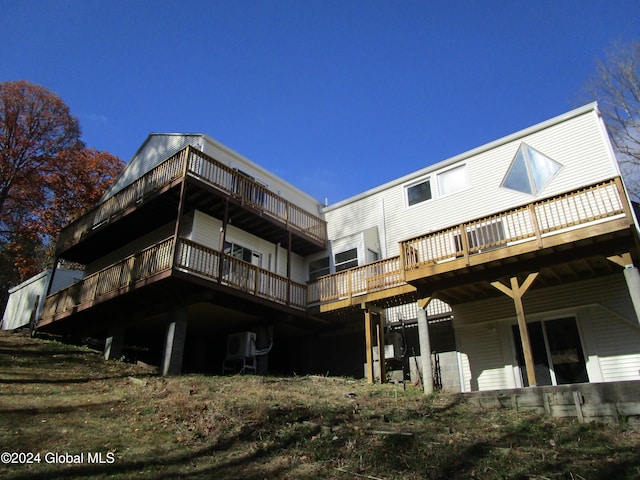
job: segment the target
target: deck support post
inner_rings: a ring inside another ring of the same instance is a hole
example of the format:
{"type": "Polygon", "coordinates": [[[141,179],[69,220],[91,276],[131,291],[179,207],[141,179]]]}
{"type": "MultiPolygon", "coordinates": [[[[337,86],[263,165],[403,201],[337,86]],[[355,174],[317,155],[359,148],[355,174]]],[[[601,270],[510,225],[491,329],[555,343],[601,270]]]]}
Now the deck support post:
{"type": "Polygon", "coordinates": [[[621,255],[606,257],[611,261],[624,268],[623,272],[627,286],[632,302],[636,316],[636,320],[640,323],[640,273],[637,267],[634,266],[631,254],[627,252],[621,255]]]}
{"type": "Polygon", "coordinates": [[[161,374],[164,376],[177,374],[181,373],[187,325],[187,312],[186,307],[180,306],[172,309],[170,322],[167,327],[161,365],[161,374]]]}
{"type": "Polygon", "coordinates": [[[289,307],[291,303],[291,274],[292,252],[292,233],[289,229],[287,237],[287,268],[286,303],[289,307]]]}
{"type": "Polygon", "coordinates": [[[384,349],[385,343],[384,333],[385,325],[385,318],[382,310],[369,304],[363,304],[362,307],[364,311],[365,323],[365,341],[367,368],[367,379],[369,383],[375,383],[375,374],[373,358],[373,348],[374,334],[377,342],[378,361],[379,367],[380,383],[386,383],[386,362],[384,349]]]}
{"type": "Polygon", "coordinates": [[[525,314],[522,299],[524,295],[538,276],[539,272],[530,273],[522,284],[519,284],[518,277],[511,277],[510,282],[511,288],[507,287],[499,281],[492,282],[491,285],[513,299],[515,307],[520,336],[524,355],[529,386],[536,386],[537,384],[535,373],[535,365],[532,352],[531,344],[528,332],[525,314]]]}
{"type": "Polygon", "coordinates": [[[123,327],[119,326],[115,326],[110,329],[108,336],[105,341],[104,352],[103,352],[105,360],[115,360],[119,359],[122,355],[124,343],[125,331],[123,327]]]}
{"type": "Polygon", "coordinates": [[[430,394],[434,391],[433,374],[433,368],[431,360],[431,351],[427,313],[426,309],[432,298],[430,296],[418,300],[417,318],[422,374],[422,380],[423,390],[425,394],[430,394]]]}
{"type": "Polygon", "coordinates": [[[220,255],[218,267],[218,283],[222,283],[222,279],[224,274],[224,270],[225,260],[224,256],[225,252],[226,234],[229,218],[229,199],[226,197],[225,202],[224,214],[223,216],[222,225],[220,229],[220,240],[219,249],[220,255]]]}

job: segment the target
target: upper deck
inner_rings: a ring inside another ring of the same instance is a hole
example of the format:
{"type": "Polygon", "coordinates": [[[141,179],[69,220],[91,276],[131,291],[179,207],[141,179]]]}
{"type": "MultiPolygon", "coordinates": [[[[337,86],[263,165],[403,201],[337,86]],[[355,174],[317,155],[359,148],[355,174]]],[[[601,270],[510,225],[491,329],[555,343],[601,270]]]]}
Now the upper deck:
{"type": "Polygon", "coordinates": [[[327,235],[326,222],[317,215],[301,208],[240,172],[225,165],[191,146],[187,146],[70,224],[60,232],[56,255],[85,264],[112,249],[115,244],[123,244],[176,218],[180,197],[181,183],[187,182],[185,198],[188,207],[197,208],[220,218],[226,215],[233,219],[234,225],[275,243],[287,240],[288,233],[291,233],[292,250],[303,254],[326,249],[327,235]]]}
{"type": "Polygon", "coordinates": [[[489,215],[402,241],[399,256],[356,267],[320,278],[309,287],[310,303],[320,305],[320,311],[329,311],[370,302],[385,306],[417,298],[418,292],[425,297],[437,292],[440,299],[454,303],[496,293],[489,283],[506,276],[544,269],[546,283],[612,272],[614,267],[605,258],[635,249],[637,236],[635,220],[619,177],[489,215]]]}

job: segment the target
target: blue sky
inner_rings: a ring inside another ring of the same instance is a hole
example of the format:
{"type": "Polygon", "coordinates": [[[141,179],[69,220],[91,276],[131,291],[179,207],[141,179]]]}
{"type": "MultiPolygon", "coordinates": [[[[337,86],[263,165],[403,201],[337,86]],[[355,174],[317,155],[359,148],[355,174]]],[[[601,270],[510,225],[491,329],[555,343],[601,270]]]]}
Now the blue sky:
{"type": "Polygon", "coordinates": [[[562,113],[586,102],[580,89],[613,40],[640,39],[640,1],[494,1],[264,0],[192,1],[0,0],[3,29],[0,39],[0,81],[25,79],[56,91],[80,120],[85,144],[129,160],[150,132],[204,132],[321,200],[338,201],[562,113]]]}

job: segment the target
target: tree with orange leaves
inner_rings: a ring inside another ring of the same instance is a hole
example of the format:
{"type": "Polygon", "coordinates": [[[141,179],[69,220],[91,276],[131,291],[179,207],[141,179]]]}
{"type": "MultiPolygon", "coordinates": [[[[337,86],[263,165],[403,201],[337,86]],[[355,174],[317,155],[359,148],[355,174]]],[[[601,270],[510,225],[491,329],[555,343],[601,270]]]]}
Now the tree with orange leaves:
{"type": "Polygon", "coordinates": [[[81,131],[77,119],[72,116],[66,104],[55,94],[44,87],[21,80],[0,83],[0,272],[0,291],[40,271],[52,260],[50,253],[60,228],[95,204],[124,165],[123,161],[108,153],[86,148],[80,140],[81,131]]]}

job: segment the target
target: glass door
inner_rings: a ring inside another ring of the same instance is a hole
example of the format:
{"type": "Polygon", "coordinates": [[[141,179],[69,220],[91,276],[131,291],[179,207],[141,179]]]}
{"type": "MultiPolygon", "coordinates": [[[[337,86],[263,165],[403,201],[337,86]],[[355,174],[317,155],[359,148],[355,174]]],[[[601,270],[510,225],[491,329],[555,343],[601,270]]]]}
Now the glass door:
{"type": "Polygon", "coordinates": [[[577,326],[574,318],[565,318],[546,322],[545,323],[549,348],[549,352],[552,362],[557,384],[566,384],[588,382],[588,377],[586,369],[586,364],[577,326]]]}
{"type": "MultiPolygon", "coordinates": [[[[542,322],[532,322],[527,324],[535,367],[537,385],[555,385],[588,382],[585,359],[575,318],[570,317],[542,322]]],[[[514,325],[512,329],[516,354],[516,359],[523,386],[529,386],[518,325],[514,325]]]]}

